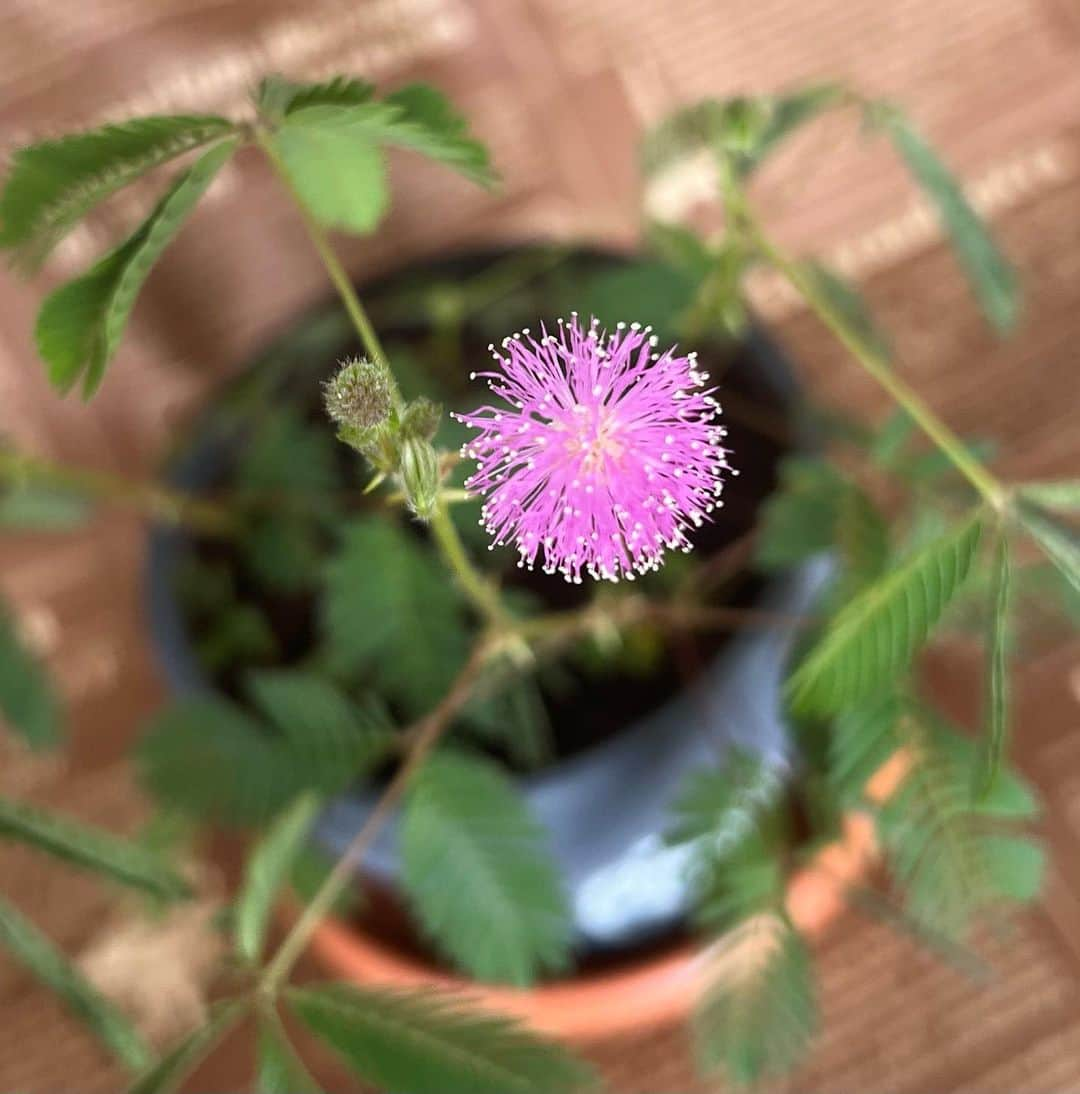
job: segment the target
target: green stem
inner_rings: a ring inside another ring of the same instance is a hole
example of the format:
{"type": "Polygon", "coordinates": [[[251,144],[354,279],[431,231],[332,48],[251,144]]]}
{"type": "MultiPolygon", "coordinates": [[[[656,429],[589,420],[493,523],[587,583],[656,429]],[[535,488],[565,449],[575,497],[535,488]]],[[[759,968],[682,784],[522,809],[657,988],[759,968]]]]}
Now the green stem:
{"type": "Polygon", "coordinates": [[[916,391],[895,372],[885,356],[868,345],[850,329],[843,316],[824,295],[807,269],[768,238],[746,205],[742,203],[740,211],[743,223],[760,253],[772,263],[806,301],[813,311],[857,360],[863,368],[909,415],[925,434],[951,461],[955,467],[992,508],[1001,513],[1007,507],[1008,491],[970,452],[959,437],[928,407],[916,391]]]}
{"type": "Polygon", "coordinates": [[[497,589],[472,563],[451,518],[445,499],[440,496],[430,523],[430,528],[443,559],[454,574],[459,586],[484,619],[498,630],[505,630],[513,627],[513,622],[506,610],[497,589]]]}
{"type": "Polygon", "coordinates": [[[266,156],[277,177],[292,198],[310,239],[326,270],[367,353],[374,362],[383,366],[393,378],[387,357],[364,307],[354,289],[350,278],[331,246],[322,226],[311,212],[303,198],[296,188],[270,136],[264,131],[258,130],[255,135],[256,141],[266,156]]]}
{"type": "Polygon", "coordinates": [[[111,473],[62,465],[23,454],[0,450],[0,480],[16,484],[35,483],[71,491],[81,495],[136,508],[154,519],[173,524],[184,525],[204,534],[219,536],[232,534],[236,529],[236,522],[232,513],[226,508],[204,499],[189,496],[155,484],[131,480],[111,473]]]}
{"type": "MultiPolygon", "coordinates": [[[[350,279],[331,247],[323,229],[294,185],[269,135],[263,130],[258,130],[254,136],[276,174],[293,199],[315,249],[319,255],[333,284],[338,292],[362,342],[372,359],[383,366],[393,378],[389,363],[365,310],[354,290],[350,279]]],[[[449,516],[445,502],[440,498],[431,521],[432,530],[441,553],[456,577],[460,586],[485,619],[499,629],[506,629],[510,621],[496,589],[472,564],[449,516]]],[[[401,397],[395,382],[395,394],[400,405],[401,397]]]]}

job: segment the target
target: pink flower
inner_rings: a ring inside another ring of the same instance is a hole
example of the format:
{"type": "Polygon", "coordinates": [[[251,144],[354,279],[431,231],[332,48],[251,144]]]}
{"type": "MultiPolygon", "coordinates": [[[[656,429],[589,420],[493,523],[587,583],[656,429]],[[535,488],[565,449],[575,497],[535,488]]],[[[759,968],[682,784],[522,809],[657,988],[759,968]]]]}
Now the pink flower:
{"type": "Polygon", "coordinates": [[[461,451],[477,461],[476,471],[466,482],[467,490],[485,497],[481,521],[498,545],[514,541],[520,554],[519,565],[532,568],[539,555],[545,573],[561,572],[569,582],[581,583],[581,573],[614,581],[659,568],[667,549],[691,550],[685,529],[700,525],[719,504],[727,453],[720,443],[726,431],[713,422],[719,407],[696,364],[696,354],[657,353],[657,337],[638,324],[618,324],[614,334],[598,330],[595,318],[584,333],[574,314],[568,324],[559,319],[557,337],[542,327],[539,342],[526,329],[491,349],[500,370],[481,374],[505,406],[486,406],[457,418],[479,432],[461,451]]]}

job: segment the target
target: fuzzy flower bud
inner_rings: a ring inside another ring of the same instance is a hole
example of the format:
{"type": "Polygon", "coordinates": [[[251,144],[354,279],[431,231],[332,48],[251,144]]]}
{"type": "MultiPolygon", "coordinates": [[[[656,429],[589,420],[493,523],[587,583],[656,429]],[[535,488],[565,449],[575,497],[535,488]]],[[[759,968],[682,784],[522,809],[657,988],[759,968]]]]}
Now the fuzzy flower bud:
{"type": "Polygon", "coordinates": [[[345,360],[334,377],[324,385],[324,401],[328,415],[340,428],[358,431],[370,430],[384,422],[389,416],[393,406],[393,381],[387,369],[382,365],[363,358],[345,360]]]}
{"type": "Polygon", "coordinates": [[[407,436],[402,439],[400,447],[400,478],[410,511],[423,522],[429,520],[434,513],[439,487],[439,462],[434,448],[426,438],[407,436]]]}

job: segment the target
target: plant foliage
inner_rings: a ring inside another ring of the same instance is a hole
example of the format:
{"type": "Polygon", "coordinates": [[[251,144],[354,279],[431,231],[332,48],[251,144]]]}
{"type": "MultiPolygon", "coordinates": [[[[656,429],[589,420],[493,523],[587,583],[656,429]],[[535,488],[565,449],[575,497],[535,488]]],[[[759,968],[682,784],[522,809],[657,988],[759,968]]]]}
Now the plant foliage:
{"type": "Polygon", "coordinates": [[[116,882],[164,899],[174,899],[188,894],[189,886],[156,852],[133,841],[125,840],[27,804],[16,802],[0,797],[0,837],[20,841],[116,882]]]}
{"type": "Polygon", "coordinates": [[[55,746],[61,740],[60,709],[48,676],[36,659],[27,651],[17,632],[14,621],[0,604],[0,718],[6,726],[32,748],[41,749],[55,746]]]}
{"type": "Polygon", "coordinates": [[[37,349],[49,368],[49,377],[54,386],[65,393],[82,377],[84,395],[90,397],[99,386],[107,366],[117,348],[138,293],[155,262],[182,227],[188,215],[236,147],[235,140],[223,140],[203,154],[195,164],[179,177],[151,214],[128,239],[97,262],[86,274],[58,288],[46,299],[39,314],[36,329],[37,349]]]}
{"type": "Polygon", "coordinates": [[[389,520],[359,516],[346,527],[340,553],[326,565],[323,620],[329,658],[339,671],[369,672],[383,694],[401,706],[409,716],[419,716],[432,707],[445,692],[467,651],[468,639],[463,609],[456,589],[423,544],[389,520]]]}
{"type": "Polygon", "coordinates": [[[277,895],[290,876],[291,869],[307,838],[316,819],[320,805],[319,799],[313,794],[304,794],[274,822],[249,856],[245,864],[244,877],[236,902],[234,932],[239,956],[250,963],[259,962],[271,913],[277,895]]]}
{"type": "Polygon", "coordinates": [[[455,997],[426,991],[396,991],[333,984],[287,991],[288,1006],[321,1038],[334,1048],[358,1076],[381,1087],[405,1094],[545,1094],[583,1090],[591,1085],[590,1071],[559,1046],[542,1040],[509,1020],[472,1009],[455,997]]]}
{"type": "Polygon", "coordinates": [[[384,756],[393,736],[380,715],[349,707],[328,683],[299,673],[293,675],[284,671],[255,679],[255,695],[267,702],[270,695],[286,696],[285,702],[308,696],[313,704],[302,723],[285,717],[284,708],[274,716],[289,729],[282,733],[223,699],[200,697],[175,702],[154,719],[140,746],[138,760],[143,781],[161,803],[190,814],[242,826],[266,823],[306,789],[327,795],[339,792],[384,756]]]}
{"type": "Polygon", "coordinates": [[[23,269],[34,270],[66,233],[100,202],[163,163],[230,134],[233,124],[221,117],[180,115],[142,118],[24,147],[14,155],[0,199],[0,248],[11,249],[13,261],[23,269]]]}
{"type": "Polygon", "coordinates": [[[940,158],[903,113],[889,104],[871,104],[867,112],[871,120],[883,128],[910,172],[935,206],[954,249],[988,320],[1002,333],[1014,327],[1019,314],[1020,298],[1016,275],[964,194],[962,189],[940,158]]]}
{"type": "Polygon", "coordinates": [[[500,980],[524,986],[533,982],[540,971],[565,968],[573,937],[570,913],[557,867],[549,856],[543,832],[509,782],[492,764],[479,758],[448,752],[430,758],[411,786],[401,822],[402,879],[426,934],[460,965],[481,980],[500,980]]]}
{"type": "Polygon", "coordinates": [[[694,1026],[698,1058],[707,1072],[723,1067],[739,1083],[753,1083],[767,1075],[787,1070],[802,1056],[817,1026],[817,1009],[810,959],[801,937],[785,919],[773,913],[763,913],[749,919],[715,943],[708,957],[709,985],[695,1015],[694,1026]]]}
{"type": "Polygon", "coordinates": [[[951,530],[849,602],[831,622],[821,639],[812,647],[787,683],[793,709],[804,714],[828,714],[838,712],[886,685],[905,670],[969,572],[981,531],[980,519],[976,515],[951,530]]]}

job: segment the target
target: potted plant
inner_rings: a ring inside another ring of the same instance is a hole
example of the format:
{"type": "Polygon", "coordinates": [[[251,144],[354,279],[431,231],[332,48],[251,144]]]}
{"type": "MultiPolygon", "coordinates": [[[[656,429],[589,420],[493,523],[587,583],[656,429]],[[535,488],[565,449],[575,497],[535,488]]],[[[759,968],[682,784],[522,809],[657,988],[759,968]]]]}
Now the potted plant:
{"type": "MultiPolygon", "coordinates": [[[[336,256],[326,230],[372,232],[388,204],[382,149],[404,146],[488,185],[495,180],[484,150],[439,92],[416,85],[383,97],[356,79],[304,85],[269,77],[255,93],[251,119],[159,116],[32,146],[16,154],[0,201],[0,242],[32,269],[84,213],[153,166],[191,155],[148,219],[94,267],[44,300],[36,339],[54,385],[92,395],[103,380],[142,281],[214,177],[242,145],[257,148],[293,198],[340,302],[293,325],[212,407],[180,448],[161,485],[126,482],[4,451],[7,522],[70,522],[86,496],[138,505],[154,520],[149,579],[152,626],[179,695],[150,726],[136,756],[145,783],[163,809],[256,831],[225,929],[236,959],[204,1024],[155,1062],[126,1019],[11,908],[0,903],[0,939],[81,1011],[130,1065],[148,1067],[137,1089],[168,1090],[247,1014],[259,1020],[259,1080],[268,1090],[312,1087],[280,1018],[286,1012],[331,1045],[361,1077],[391,1089],[423,1092],[581,1089],[592,1081],[571,1043],[693,1012],[701,1062],[747,1080],[797,1061],[816,1025],[808,935],[824,929],[852,893],[948,952],[976,916],[1037,895],[1043,858],[1024,828],[1036,811],[1032,795],[1006,767],[1006,656],[1015,538],[1030,537],[1067,582],[1080,588],[1077,544],[1065,519],[1080,495],[1076,482],[1008,485],[910,389],[855,290],[819,264],[787,254],[759,222],[747,190],[756,166],[796,127],[827,111],[848,110],[889,138],[937,208],[989,319],[1005,329],[1018,308],[1014,276],[943,165],[897,109],[830,84],[775,97],[704,102],[676,113],[645,140],[642,165],[652,179],[704,155],[713,170],[724,229],[713,239],[678,223],[650,223],[645,256],[539,244],[442,258],[358,289],[336,256]],[[815,411],[772,341],[746,318],[740,285],[760,265],[779,271],[897,405],[881,427],[815,411]],[[977,742],[956,731],[919,694],[912,664],[936,625],[975,588],[988,598],[986,729],[977,742]],[[310,945],[336,977],[324,985],[293,984],[296,960],[310,945]],[[893,878],[886,895],[863,884],[878,848],[893,878]],[[367,880],[361,912],[338,910],[360,872],[367,880]],[[273,909],[285,911],[284,939],[266,952],[273,909]]],[[[0,829],[161,897],[181,898],[186,885],[164,856],[5,801],[0,829]]],[[[56,736],[46,684],[5,624],[0,707],[15,728],[40,745],[56,736]]]]}

